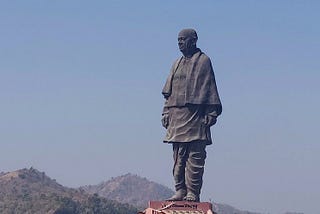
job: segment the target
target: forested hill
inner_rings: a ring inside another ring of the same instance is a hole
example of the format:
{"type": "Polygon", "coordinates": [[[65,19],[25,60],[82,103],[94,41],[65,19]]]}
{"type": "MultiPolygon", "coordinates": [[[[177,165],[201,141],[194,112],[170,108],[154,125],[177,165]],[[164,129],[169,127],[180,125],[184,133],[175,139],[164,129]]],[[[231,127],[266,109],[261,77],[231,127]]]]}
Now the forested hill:
{"type": "Polygon", "coordinates": [[[45,175],[45,173],[32,168],[28,169],[23,169],[6,173],[0,173],[0,214],[7,214],[11,213],[20,214],[78,214],[85,213],[92,214],[96,213],[107,214],[137,214],[137,209],[132,206],[103,198],[96,195],[91,195],[79,190],[65,187],[59,184],[54,180],[45,175]]]}
{"type": "Polygon", "coordinates": [[[97,185],[84,186],[80,188],[91,194],[97,193],[98,195],[109,199],[113,199],[123,203],[127,203],[135,206],[142,209],[147,207],[148,201],[153,200],[155,201],[160,200],[164,200],[174,194],[172,190],[167,187],[157,183],[148,180],[139,176],[128,173],[128,174],[117,177],[101,183],[97,185]]]}

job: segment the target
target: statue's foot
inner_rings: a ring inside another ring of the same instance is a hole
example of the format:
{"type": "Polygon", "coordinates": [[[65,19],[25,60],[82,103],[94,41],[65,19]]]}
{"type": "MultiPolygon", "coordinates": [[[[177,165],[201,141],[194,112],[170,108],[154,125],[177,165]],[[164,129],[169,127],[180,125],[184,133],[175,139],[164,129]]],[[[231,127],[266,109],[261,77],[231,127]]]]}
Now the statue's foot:
{"type": "Polygon", "coordinates": [[[200,197],[197,195],[193,193],[189,192],[187,194],[183,199],[183,200],[193,202],[200,202],[200,197]]]}
{"type": "Polygon", "coordinates": [[[177,192],[171,197],[165,200],[168,201],[182,201],[186,195],[186,190],[182,189],[182,190],[175,191],[177,192]]]}

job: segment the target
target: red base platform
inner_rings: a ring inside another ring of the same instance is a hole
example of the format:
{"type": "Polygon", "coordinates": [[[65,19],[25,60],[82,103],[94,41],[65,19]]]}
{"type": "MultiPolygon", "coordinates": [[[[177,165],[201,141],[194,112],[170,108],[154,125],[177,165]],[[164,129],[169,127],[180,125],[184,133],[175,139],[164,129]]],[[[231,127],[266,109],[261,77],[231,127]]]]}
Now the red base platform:
{"type": "Polygon", "coordinates": [[[216,213],[212,211],[212,204],[208,202],[198,202],[178,201],[150,201],[149,203],[149,207],[145,210],[143,212],[139,212],[139,214],[214,214],[216,213]]]}

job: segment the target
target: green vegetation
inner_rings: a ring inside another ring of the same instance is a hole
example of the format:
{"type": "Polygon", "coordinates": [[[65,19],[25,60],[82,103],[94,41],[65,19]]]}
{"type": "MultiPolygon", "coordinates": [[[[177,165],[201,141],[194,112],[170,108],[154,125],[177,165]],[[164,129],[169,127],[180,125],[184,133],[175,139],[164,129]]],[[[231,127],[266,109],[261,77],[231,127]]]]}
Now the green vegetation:
{"type": "Polygon", "coordinates": [[[0,214],[42,214],[46,213],[51,214],[135,214],[138,212],[136,208],[127,204],[122,204],[118,202],[99,197],[97,194],[93,195],[88,194],[80,190],[65,187],[59,184],[54,180],[49,178],[45,174],[34,169],[30,168],[31,169],[24,169],[13,172],[0,174],[0,214]]]}

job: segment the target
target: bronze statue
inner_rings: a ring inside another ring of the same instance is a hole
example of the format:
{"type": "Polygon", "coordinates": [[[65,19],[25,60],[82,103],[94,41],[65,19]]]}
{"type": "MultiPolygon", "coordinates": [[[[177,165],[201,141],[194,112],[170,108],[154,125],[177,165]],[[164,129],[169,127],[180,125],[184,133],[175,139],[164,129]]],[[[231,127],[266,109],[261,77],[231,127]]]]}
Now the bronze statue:
{"type": "Polygon", "coordinates": [[[210,127],[216,123],[218,117],[222,111],[222,107],[216,85],[213,69],[210,58],[203,53],[196,45],[198,37],[196,31],[192,29],[183,29],[178,35],[178,46],[183,55],[182,57],[176,60],[172,67],[162,92],[164,96],[165,100],[162,116],[162,124],[167,130],[164,142],[169,143],[173,145],[173,156],[174,160],[173,173],[176,193],[172,197],[166,200],[174,201],[178,201],[182,200],[199,202],[206,155],[206,146],[212,144],[210,127]]]}

